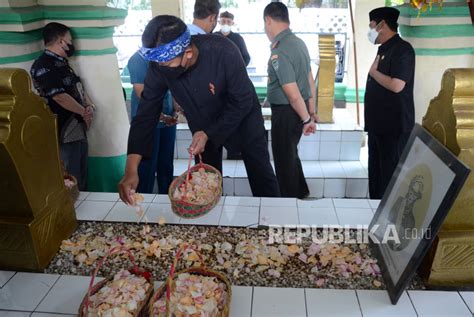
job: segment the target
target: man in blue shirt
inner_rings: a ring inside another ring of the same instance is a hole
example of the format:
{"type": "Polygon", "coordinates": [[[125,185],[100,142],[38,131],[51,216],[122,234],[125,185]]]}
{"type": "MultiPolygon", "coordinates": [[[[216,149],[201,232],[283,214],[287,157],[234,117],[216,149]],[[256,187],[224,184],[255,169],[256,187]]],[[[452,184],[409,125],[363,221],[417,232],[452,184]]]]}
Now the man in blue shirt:
{"type": "Polygon", "coordinates": [[[221,6],[218,0],[196,0],[194,7],[193,18],[193,23],[187,25],[192,35],[203,34],[209,34],[213,31],[217,24],[218,16],[221,6]]]}
{"type": "MultiPolygon", "coordinates": [[[[176,135],[176,120],[171,117],[174,113],[173,102],[170,92],[168,91],[163,102],[163,113],[157,126],[154,133],[154,140],[152,154],[149,160],[144,160],[140,163],[138,171],[140,181],[136,192],[145,193],[152,193],[155,183],[155,174],[158,187],[159,194],[167,194],[170,185],[173,179],[173,173],[174,147],[176,135]]],[[[140,98],[144,88],[144,82],[148,67],[149,62],[144,60],[137,51],[130,59],[127,66],[129,70],[131,83],[133,84],[131,108],[131,117],[134,118],[137,113],[140,98]]]]}

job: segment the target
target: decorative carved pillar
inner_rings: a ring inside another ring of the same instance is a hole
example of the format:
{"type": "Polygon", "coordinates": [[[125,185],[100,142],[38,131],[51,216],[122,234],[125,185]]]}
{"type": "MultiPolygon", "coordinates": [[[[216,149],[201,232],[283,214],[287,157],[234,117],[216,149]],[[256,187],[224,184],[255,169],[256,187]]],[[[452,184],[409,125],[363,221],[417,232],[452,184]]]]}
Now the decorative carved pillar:
{"type": "MultiPolygon", "coordinates": [[[[457,198],[446,219],[437,238],[425,260],[421,271],[424,278],[429,285],[440,286],[474,286],[474,214],[473,210],[474,200],[474,174],[471,173],[457,198]]],[[[474,168],[474,69],[448,69],[443,75],[441,89],[437,97],[431,100],[428,110],[423,120],[423,126],[438,140],[454,153],[462,161],[472,169],[474,168]]]]}
{"type": "Polygon", "coordinates": [[[44,269],[58,250],[62,240],[68,238],[76,228],[76,221],[73,203],[65,186],[59,160],[56,122],[53,115],[40,97],[32,93],[30,78],[26,71],[19,69],[0,68],[0,239],[0,269],[25,270],[33,270],[38,271],[44,269]]]}
{"type": "Polygon", "coordinates": [[[333,123],[334,90],[335,84],[336,54],[335,45],[335,39],[334,35],[327,34],[329,35],[319,35],[319,42],[320,60],[318,81],[317,90],[317,105],[319,122],[324,123],[333,123]]]}

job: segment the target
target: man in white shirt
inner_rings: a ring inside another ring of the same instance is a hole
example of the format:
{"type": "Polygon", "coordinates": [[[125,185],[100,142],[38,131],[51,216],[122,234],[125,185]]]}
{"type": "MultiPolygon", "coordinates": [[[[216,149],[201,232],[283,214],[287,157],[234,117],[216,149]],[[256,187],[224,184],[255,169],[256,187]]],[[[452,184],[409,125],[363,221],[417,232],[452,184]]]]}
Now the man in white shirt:
{"type": "Polygon", "coordinates": [[[217,24],[219,11],[221,7],[219,0],[196,0],[194,7],[194,11],[193,16],[194,19],[192,24],[187,25],[190,31],[191,35],[203,34],[207,34],[212,33],[217,24]]]}

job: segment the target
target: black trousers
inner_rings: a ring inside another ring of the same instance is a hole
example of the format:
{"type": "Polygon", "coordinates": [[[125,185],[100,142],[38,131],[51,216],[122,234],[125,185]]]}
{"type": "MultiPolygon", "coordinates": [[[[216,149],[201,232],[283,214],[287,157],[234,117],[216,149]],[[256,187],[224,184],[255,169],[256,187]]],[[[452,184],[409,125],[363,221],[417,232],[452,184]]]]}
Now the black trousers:
{"type": "Polygon", "coordinates": [[[397,166],[402,153],[410,135],[410,132],[399,134],[377,134],[369,132],[368,135],[368,153],[369,193],[370,199],[382,199],[383,195],[397,166]]]}
{"type": "MultiPolygon", "coordinates": [[[[240,134],[241,138],[237,150],[241,151],[242,156],[245,166],[253,196],[258,197],[280,197],[280,192],[277,179],[271,165],[268,149],[268,144],[266,140],[262,117],[257,120],[262,120],[260,124],[255,124],[255,121],[251,122],[243,122],[241,127],[247,135],[252,135],[252,137],[244,137],[244,133],[240,134]]],[[[215,146],[210,139],[206,145],[205,150],[202,154],[203,162],[216,168],[222,172],[222,146],[215,146]]]]}
{"type": "Polygon", "coordinates": [[[272,123],[271,135],[272,148],[276,174],[280,188],[282,197],[290,197],[303,198],[309,196],[309,191],[303,171],[301,162],[298,155],[298,151],[297,147],[302,135],[303,127],[300,119],[296,112],[288,105],[284,106],[272,107],[272,115],[271,119],[272,123]]]}

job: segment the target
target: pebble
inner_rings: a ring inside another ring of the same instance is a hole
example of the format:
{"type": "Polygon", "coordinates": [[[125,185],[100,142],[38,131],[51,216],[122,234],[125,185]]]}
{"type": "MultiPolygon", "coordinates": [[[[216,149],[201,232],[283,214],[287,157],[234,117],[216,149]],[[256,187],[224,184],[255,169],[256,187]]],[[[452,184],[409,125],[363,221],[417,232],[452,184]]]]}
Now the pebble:
{"type": "MultiPolygon", "coordinates": [[[[287,264],[283,266],[280,277],[270,276],[267,271],[257,273],[254,268],[246,268],[240,271],[238,276],[234,277],[232,273],[234,268],[230,268],[227,275],[233,285],[244,286],[271,286],[301,288],[317,288],[315,281],[324,278],[325,282],[322,288],[339,289],[385,289],[382,277],[376,277],[357,275],[347,278],[338,276],[324,268],[316,272],[311,272],[312,266],[304,263],[296,257],[290,258],[287,264]]],[[[150,224],[151,229],[155,234],[157,239],[165,238],[171,236],[185,241],[198,240],[202,243],[213,245],[217,242],[222,243],[226,241],[234,245],[243,239],[253,237],[265,238],[269,232],[265,229],[241,228],[229,228],[198,226],[164,225],[150,224]]],[[[119,236],[135,240],[141,237],[142,225],[127,223],[110,223],[80,222],[78,228],[70,239],[75,242],[81,235],[87,233],[105,237],[115,237],[119,236]]],[[[90,276],[95,269],[95,265],[88,266],[75,263],[74,257],[71,253],[60,250],[55,256],[49,266],[45,269],[45,273],[90,276]]],[[[173,260],[172,253],[164,253],[159,259],[153,258],[136,259],[142,269],[151,272],[155,281],[164,281],[168,276],[170,267],[173,260]]],[[[131,263],[125,258],[119,256],[109,260],[101,269],[98,275],[109,277],[121,269],[130,267],[131,263]]],[[[371,256],[370,249],[364,245],[350,244],[348,247],[355,251],[360,252],[362,258],[371,256]]],[[[416,275],[408,289],[426,289],[420,277],[416,275]]],[[[202,252],[207,258],[207,266],[212,267],[218,263],[213,252],[206,251],[202,252]]],[[[305,248],[310,245],[311,241],[306,241],[302,243],[305,248]]],[[[178,265],[178,269],[183,269],[182,265],[178,265]]]]}

